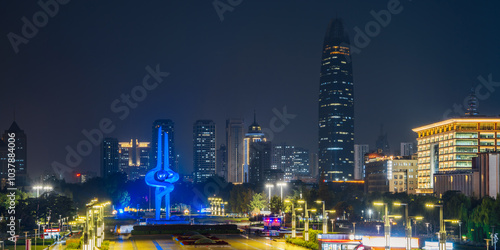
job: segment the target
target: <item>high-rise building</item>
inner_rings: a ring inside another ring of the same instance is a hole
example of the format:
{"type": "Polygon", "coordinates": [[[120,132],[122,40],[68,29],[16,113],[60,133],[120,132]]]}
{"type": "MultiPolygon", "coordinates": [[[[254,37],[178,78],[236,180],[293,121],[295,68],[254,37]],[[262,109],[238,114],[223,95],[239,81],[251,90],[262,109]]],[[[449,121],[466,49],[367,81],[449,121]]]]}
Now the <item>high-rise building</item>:
{"type": "MultiPolygon", "coordinates": [[[[152,127],[152,133],[151,148],[149,169],[155,168],[157,164],[158,144],[158,129],[161,125],[162,129],[162,133],[168,133],[168,144],[169,168],[176,172],[179,172],[176,165],[177,161],[177,156],[175,153],[175,144],[174,135],[175,137],[174,122],[169,119],[161,119],[159,120],[155,120],[152,127]]],[[[167,151],[163,149],[161,159],[163,165],[164,159],[164,153],[167,151]]],[[[164,148],[164,145],[161,146],[164,148]]]]}
{"type": "Polygon", "coordinates": [[[121,171],[127,174],[128,180],[133,180],[138,179],[145,176],[146,173],[149,168],[150,160],[150,151],[151,147],[149,142],[141,142],[137,139],[131,139],[130,142],[119,142],[120,166],[120,171],[121,171]]]}
{"type": "Polygon", "coordinates": [[[216,175],[216,127],[215,123],[211,120],[197,120],[193,126],[193,161],[195,180],[197,182],[203,182],[208,178],[216,175]]]}
{"type": "Polygon", "coordinates": [[[217,151],[217,155],[216,159],[217,163],[216,170],[217,175],[223,178],[227,181],[228,180],[227,171],[227,147],[223,144],[222,143],[217,151]]]}
{"type": "Polygon", "coordinates": [[[369,153],[369,145],[367,144],[355,144],[354,147],[354,179],[359,180],[363,180],[364,178],[364,158],[365,154],[369,153]]]}
{"type": "Polygon", "coordinates": [[[271,169],[279,169],[284,171],[285,172],[291,173],[291,169],[294,165],[293,160],[295,148],[293,145],[288,145],[285,143],[281,143],[283,144],[275,145],[273,146],[272,159],[271,169]]]}
{"type": "Polygon", "coordinates": [[[2,183],[8,179],[8,154],[10,153],[9,149],[9,143],[14,144],[15,161],[14,164],[16,172],[15,187],[24,187],[29,185],[28,181],[27,164],[27,137],[24,131],[18,125],[15,121],[11,125],[8,130],[5,131],[2,137],[3,142],[0,148],[0,159],[2,163],[2,174],[1,172],[2,183]]]}
{"type": "Polygon", "coordinates": [[[226,136],[227,158],[227,181],[231,183],[241,183],[245,182],[245,176],[243,167],[244,157],[243,147],[244,139],[244,123],[242,119],[228,119],[226,122],[226,136]]]}
{"type": "Polygon", "coordinates": [[[119,146],[117,138],[104,138],[101,147],[101,177],[105,178],[114,173],[119,172],[119,146]]]}
{"type": "MultiPolygon", "coordinates": [[[[309,150],[304,148],[299,147],[295,147],[293,155],[293,165],[291,173],[292,178],[295,176],[308,176],[310,173],[309,150]]],[[[287,173],[285,171],[285,181],[286,179],[286,175],[287,173]]]]}
{"type": "Polygon", "coordinates": [[[410,156],[414,154],[415,153],[414,149],[414,145],[413,142],[401,142],[400,147],[400,152],[401,156],[410,156]]]}
{"type": "Polygon", "coordinates": [[[354,104],[353,81],[352,66],[350,54],[350,40],[341,19],[336,18],[331,20],[325,35],[323,47],[320,76],[319,97],[319,151],[318,155],[319,163],[319,173],[324,172],[326,180],[345,179],[352,179],[354,171],[354,104]]]}
{"type": "Polygon", "coordinates": [[[470,170],[472,166],[472,159],[480,152],[492,152],[500,149],[500,118],[494,117],[467,116],[459,118],[453,118],[412,129],[417,133],[418,165],[419,163],[418,174],[418,188],[417,193],[434,193],[434,174],[440,171],[470,170]]]}
{"type": "MultiPolygon", "coordinates": [[[[244,182],[248,182],[256,184],[261,183],[269,179],[265,177],[266,171],[269,175],[271,172],[271,154],[272,149],[271,142],[268,142],[265,137],[259,124],[256,123],[255,113],[254,115],[254,122],[249,126],[248,133],[246,133],[244,140],[243,150],[244,154],[243,156],[244,160],[243,165],[244,178],[244,182]]],[[[273,179],[281,179],[275,175],[273,171],[273,179]]]]}

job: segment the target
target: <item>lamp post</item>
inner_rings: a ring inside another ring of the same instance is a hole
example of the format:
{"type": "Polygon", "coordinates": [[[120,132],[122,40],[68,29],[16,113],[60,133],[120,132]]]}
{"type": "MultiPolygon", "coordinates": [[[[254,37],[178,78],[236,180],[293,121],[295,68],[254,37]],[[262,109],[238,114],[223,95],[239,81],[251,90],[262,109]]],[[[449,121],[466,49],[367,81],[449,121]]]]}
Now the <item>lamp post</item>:
{"type": "Polygon", "coordinates": [[[287,186],[286,185],[286,183],[284,182],[279,182],[276,184],[279,188],[280,186],[280,199],[283,200],[283,187],[287,186]]]}
{"type": "Polygon", "coordinates": [[[298,200],[298,204],[299,202],[300,204],[304,203],[305,217],[304,233],[304,237],[305,241],[308,241],[309,239],[309,218],[307,206],[307,201],[305,200],[298,200]]]}
{"type": "Polygon", "coordinates": [[[386,241],[385,248],[386,250],[390,250],[390,225],[388,213],[388,205],[387,203],[377,202],[372,203],[376,206],[384,206],[385,212],[384,223],[384,227],[385,243],[386,241]]]}
{"type": "Polygon", "coordinates": [[[294,204],[291,200],[287,199],[283,202],[287,203],[291,203],[292,209],[292,238],[296,238],[296,215],[295,211],[294,204]]]}
{"type": "Polygon", "coordinates": [[[404,206],[405,208],[405,224],[406,242],[406,250],[411,250],[411,236],[412,238],[411,231],[411,222],[408,213],[408,205],[407,203],[403,203],[395,202],[394,205],[397,206],[404,206]]]}
{"type": "Polygon", "coordinates": [[[319,204],[323,203],[322,204],[322,228],[323,234],[327,234],[328,233],[327,230],[327,219],[325,207],[325,201],[321,201],[319,200],[315,202],[319,204]]]}
{"type": "Polygon", "coordinates": [[[270,207],[271,193],[271,189],[275,186],[272,184],[266,184],[265,187],[269,189],[269,194],[268,198],[269,202],[269,209],[270,207]]]}
{"type": "Polygon", "coordinates": [[[444,224],[443,213],[443,205],[441,204],[430,204],[430,203],[425,206],[429,208],[439,207],[440,209],[440,222],[439,241],[439,250],[446,250],[446,233],[444,224]]]}

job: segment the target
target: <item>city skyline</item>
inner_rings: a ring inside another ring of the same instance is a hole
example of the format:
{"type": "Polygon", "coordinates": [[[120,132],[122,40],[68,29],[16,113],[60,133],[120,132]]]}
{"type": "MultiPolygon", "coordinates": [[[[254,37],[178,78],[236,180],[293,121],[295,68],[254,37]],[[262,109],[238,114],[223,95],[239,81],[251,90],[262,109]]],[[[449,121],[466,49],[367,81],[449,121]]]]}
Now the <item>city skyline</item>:
{"type": "MultiPolygon", "coordinates": [[[[124,4],[113,15],[99,9],[110,9],[110,4],[72,3],[60,7],[58,14],[27,43],[19,45],[19,52],[15,54],[6,36],[0,43],[6,53],[0,80],[10,88],[1,94],[0,115],[4,118],[0,125],[4,130],[15,120],[29,137],[29,174],[38,175],[56,161],[64,164],[67,146],[74,148],[85,138],[81,131],[97,129],[102,118],[112,119],[115,129],[102,137],[135,138],[144,141],[151,141],[151,121],[168,117],[176,123],[176,141],[191,141],[191,124],[198,119],[210,119],[219,124],[232,117],[239,117],[251,122],[252,109],[258,110],[261,127],[268,128],[277,111],[297,115],[281,132],[274,132],[273,142],[285,142],[317,152],[317,82],[322,39],[329,20],[337,16],[343,19],[352,39],[372,21],[378,22],[374,15],[388,9],[386,2],[378,2],[360,6],[347,2],[332,3],[321,1],[309,4],[274,2],[264,9],[257,3],[246,2],[238,6],[234,12],[226,12],[222,23],[210,3],[201,3],[205,8],[197,9],[186,3],[177,3],[167,6],[159,2],[145,3],[139,6],[124,4]],[[147,97],[128,113],[111,111],[110,105],[123,94],[130,94],[149,72],[158,68],[160,72],[170,72],[155,90],[147,92],[147,97]],[[153,11],[138,24],[118,13],[132,11],[153,11]],[[254,95],[240,94],[249,87],[260,92],[254,95]],[[92,20],[81,13],[94,12],[92,20]],[[201,46],[196,37],[207,38],[201,46]],[[256,15],[262,20],[250,22],[256,15]],[[290,34],[298,34],[297,38],[290,39],[290,34]],[[91,35],[100,34],[99,40],[91,35]],[[15,109],[16,119],[11,118],[15,109]],[[103,22],[110,26],[100,27],[103,22]]],[[[448,3],[433,3],[401,2],[402,11],[391,16],[391,21],[386,25],[379,24],[380,31],[369,38],[368,44],[353,44],[361,51],[353,56],[353,70],[356,75],[355,143],[374,145],[380,124],[384,123],[392,148],[397,148],[400,142],[415,141],[411,128],[442,120],[444,115],[457,116],[454,106],[462,104],[471,87],[483,86],[481,93],[489,96],[480,100],[480,114],[497,115],[499,103],[498,92],[486,89],[484,81],[498,83],[498,46],[499,34],[493,33],[496,3],[481,3],[471,6],[465,2],[453,2],[453,12],[447,12],[448,3]],[[430,19],[421,19],[421,13],[429,13],[430,19]]],[[[1,27],[5,35],[11,32],[20,34],[23,16],[30,17],[41,8],[35,3],[28,5],[11,3],[3,11],[1,27]]],[[[99,146],[94,146],[91,155],[83,158],[77,169],[97,171],[99,163],[99,146]]],[[[192,145],[176,145],[181,166],[190,166],[192,145]]],[[[224,133],[219,129],[217,141],[224,142],[224,133]]]]}

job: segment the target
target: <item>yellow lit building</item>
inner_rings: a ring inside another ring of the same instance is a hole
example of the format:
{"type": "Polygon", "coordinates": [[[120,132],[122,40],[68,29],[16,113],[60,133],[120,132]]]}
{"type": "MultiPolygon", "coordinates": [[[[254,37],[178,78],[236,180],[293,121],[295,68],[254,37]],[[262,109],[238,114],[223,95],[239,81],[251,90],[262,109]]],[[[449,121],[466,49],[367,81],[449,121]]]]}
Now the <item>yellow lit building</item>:
{"type": "Polygon", "coordinates": [[[434,173],[440,171],[445,172],[450,171],[471,169],[472,165],[472,158],[477,156],[477,153],[482,152],[495,151],[500,149],[500,118],[493,117],[466,116],[468,117],[454,118],[412,129],[418,134],[417,142],[418,152],[418,186],[417,193],[433,193],[434,181],[434,173]]]}

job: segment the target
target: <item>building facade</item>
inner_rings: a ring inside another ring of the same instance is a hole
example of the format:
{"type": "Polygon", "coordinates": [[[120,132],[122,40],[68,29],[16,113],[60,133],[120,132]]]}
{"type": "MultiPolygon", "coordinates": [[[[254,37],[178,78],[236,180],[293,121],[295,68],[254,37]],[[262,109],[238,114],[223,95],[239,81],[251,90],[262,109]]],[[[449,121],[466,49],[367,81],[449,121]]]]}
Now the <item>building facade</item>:
{"type": "Polygon", "coordinates": [[[500,118],[488,117],[469,116],[469,117],[454,118],[412,129],[418,136],[417,140],[418,160],[418,188],[417,193],[434,193],[434,174],[440,171],[470,170],[472,167],[472,158],[476,157],[476,153],[496,151],[500,148],[500,118]]]}
{"type": "Polygon", "coordinates": [[[392,193],[405,192],[409,194],[415,194],[418,185],[417,182],[418,178],[417,177],[417,159],[413,159],[409,157],[391,156],[379,156],[368,159],[365,163],[365,192],[390,192],[392,193]]]}
{"type": "Polygon", "coordinates": [[[195,181],[199,183],[205,181],[206,179],[216,175],[216,127],[215,123],[211,120],[197,120],[193,126],[193,161],[195,181]]]}
{"type": "Polygon", "coordinates": [[[126,173],[128,180],[135,180],[145,176],[146,172],[148,171],[150,162],[151,147],[150,142],[141,142],[137,139],[132,139],[128,142],[119,142],[120,171],[126,173]]]}
{"type": "Polygon", "coordinates": [[[364,158],[365,154],[369,153],[369,145],[367,144],[355,144],[354,147],[354,179],[359,180],[363,180],[364,178],[364,158]]]}
{"type": "Polygon", "coordinates": [[[226,122],[226,136],[227,158],[227,175],[226,180],[231,183],[243,183],[245,179],[244,166],[244,152],[243,148],[245,135],[244,132],[244,124],[243,119],[227,119],[226,122]]]}
{"type": "MultiPolygon", "coordinates": [[[[168,150],[169,164],[169,168],[176,172],[179,172],[176,165],[177,161],[177,157],[175,149],[175,137],[174,122],[169,119],[161,119],[153,121],[152,132],[151,148],[149,169],[155,168],[157,166],[158,150],[158,129],[161,125],[162,129],[162,133],[168,133],[168,143],[169,147],[168,150]]],[[[163,150],[161,157],[162,164],[163,164],[164,154],[167,150],[163,150]]],[[[161,146],[164,148],[164,145],[161,146]]]]}
{"type": "Polygon", "coordinates": [[[489,196],[496,199],[500,192],[500,152],[496,152],[478,153],[477,157],[473,158],[472,163],[472,167],[475,172],[474,181],[478,183],[477,190],[474,190],[474,194],[477,198],[481,198],[485,196],[489,196]]]}
{"type": "Polygon", "coordinates": [[[104,138],[101,147],[101,178],[105,178],[114,173],[119,172],[119,164],[120,160],[118,139],[114,138],[104,138]]]}
{"type": "Polygon", "coordinates": [[[350,54],[350,40],[341,19],[336,18],[331,20],[324,39],[321,64],[319,94],[319,146],[318,159],[319,173],[324,172],[326,180],[345,179],[352,179],[354,174],[354,104],[353,81],[352,66],[350,54]]]}

